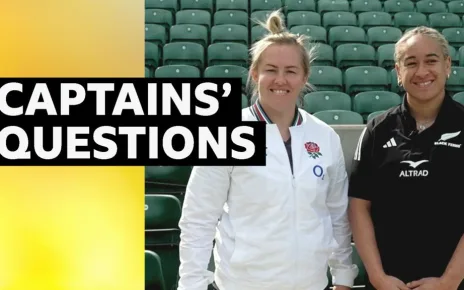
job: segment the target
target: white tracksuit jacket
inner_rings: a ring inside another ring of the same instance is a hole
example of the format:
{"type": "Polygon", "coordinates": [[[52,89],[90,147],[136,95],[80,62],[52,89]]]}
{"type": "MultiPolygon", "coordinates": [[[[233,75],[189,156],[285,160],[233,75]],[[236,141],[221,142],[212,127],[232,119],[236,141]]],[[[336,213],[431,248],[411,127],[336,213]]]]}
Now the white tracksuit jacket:
{"type": "MultiPolygon", "coordinates": [[[[359,270],[351,261],[351,233],[347,216],[348,198],[347,194],[348,180],[339,136],[332,128],[300,108],[301,124],[290,127],[294,175],[291,170],[288,155],[277,126],[268,122],[266,126],[267,166],[219,167],[194,167],[187,188],[182,215],[179,225],[181,230],[180,257],[180,278],[178,290],[207,290],[207,285],[214,280],[221,290],[323,290],[327,284],[327,265],[331,266],[333,282],[341,285],[352,286],[359,270]],[[207,271],[214,237],[217,241],[214,250],[216,270],[214,274],[207,271]],[[315,143],[319,148],[320,156],[312,158],[307,151],[317,151],[315,143]],[[308,141],[314,144],[304,146],[308,141]]],[[[243,120],[267,120],[253,114],[253,106],[242,110],[243,120]]]]}

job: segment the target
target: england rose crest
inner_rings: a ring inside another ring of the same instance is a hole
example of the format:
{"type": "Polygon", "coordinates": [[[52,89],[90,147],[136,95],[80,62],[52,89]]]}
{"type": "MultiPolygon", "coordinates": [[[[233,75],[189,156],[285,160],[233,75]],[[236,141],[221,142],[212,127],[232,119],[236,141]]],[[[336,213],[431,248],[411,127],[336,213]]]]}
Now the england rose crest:
{"type": "Polygon", "coordinates": [[[319,147],[316,143],[312,142],[308,142],[304,144],[305,148],[308,153],[308,154],[311,158],[315,159],[323,155],[320,153],[320,149],[319,147]]]}

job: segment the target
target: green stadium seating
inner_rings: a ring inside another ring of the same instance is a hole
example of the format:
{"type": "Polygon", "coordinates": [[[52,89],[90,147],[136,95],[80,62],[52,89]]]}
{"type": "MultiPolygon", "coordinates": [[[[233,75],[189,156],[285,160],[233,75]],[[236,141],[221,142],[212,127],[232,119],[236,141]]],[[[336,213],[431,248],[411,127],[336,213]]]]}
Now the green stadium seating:
{"type": "Polygon", "coordinates": [[[252,0],[248,3],[250,3],[250,10],[251,12],[263,10],[271,11],[282,8],[282,1],[280,0],[252,0]]]}
{"type": "Polygon", "coordinates": [[[343,110],[350,111],[352,106],[352,101],[350,96],[342,92],[330,91],[318,91],[309,93],[304,96],[304,103],[303,107],[307,112],[312,113],[328,110],[343,110]]]}
{"type": "Polygon", "coordinates": [[[250,19],[252,26],[256,26],[260,24],[258,23],[266,23],[266,21],[272,11],[265,10],[261,10],[259,11],[255,11],[250,14],[250,19]]]}
{"type": "Polygon", "coordinates": [[[145,24],[145,42],[150,42],[158,45],[161,46],[165,45],[168,41],[167,34],[166,30],[164,26],[159,24],[145,24]]]}
{"type": "Polygon", "coordinates": [[[377,27],[372,27],[367,30],[367,38],[368,44],[374,47],[375,48],[377,48],[382,45],[387,44],[393,44],[397,42],[401,37],[402,36],[402,32],[399,28],[393,27],[384,26],[381,26],[377,27]]]}
{"type": "Polygon", "coordinates": [[[464,67],[464,45],[460,47],[458,51],[459,62],[459,66],[462,67],[464,67]]]}
{"type": "Polygon", "coordinates": [[[394,26],[400,28],[403,32],[407,29],[412,28],[419,26],[427,26],[428,24],[427,16],[425,14],[418,12],[398,12],[393,15],[393,20],[394,26]]]}
{"type": "Polygon", "coordinates": [[[454,94],[459,92],[464,91],[464,67],[451,67],[451,71],[450,76],[446,83],[446,89],[450,92],[454,94]]]}
{"type": "Polygon", "coordinates": [[[179,64],[177,65],[166,65],[158,67],[155,71],[155,78],[199,78],[201,77],[201,73],[199,68],[194,66],[188,65],[179,64]]]}
{"type": "Polygon", "coordinates": [[[320,26],[310,25],[301,25],[297,26],[293,26],[290,30],[290,32],[299,35],[305,35],[309,37],[310,37],[311,41],[317,43],[322,43],[327,44],[327,32],[325,28],[320,26]]]}
{"type": "Polygon", "coordinates": [[[325,13],[322,17],[322,25],[328,32],[332,27],[341,26],[356,26],[358,25],[356,16],[354,13],[347,11],[335,11],[333,12],[329,12],[325,13]]]}
{"type": "Polygon", "coordinates": [[[179,10],[178,1],[176,0],[145,0],[145,9],[151,9],[151,8],[168,10],[169,11],[173,14],[174,14],[179,10]]]}
{"type": "Polygon", "coordinates": [[[145,246],[146,250],[152,251],[158,254],[160,258],[165,282],[167,289],[175,289],[178,280],[179,258],[179,252],[180,232],[178,225],[181,215],[181,204],[178,198],[172,195],[166,194],[145,194],[145,246]]]}
{"type": "Polygon", "coordinates": [[[356,43],[346,43],[338,46],[335,50],[335,54],[336,66],[341,69],[346,69],[350,67],[357,66],[373,66],[377,64],[376,56],[376,52],[373,46],[366,44],[356,43]]]}
{"type": "Polygon", "coordinates": [[[347,69],[344,74],[345,88],[345,92],[351,95],[354,95],[366,91],[384,91],[388,90],[389,85],[389,81],[388,74],[387,70],[381,67],[375,66],[358,66],[356,67],[352,67],[347,69]]]}
{"type": "Polygon", "coordinates": [[[315,87],[317,91],[336,91],[343,92],[343,76],[342,72],[339,68],[331,66],[311,66],[310,69],[309,83],[311,83],[315,87]]]}
{"type": "Polygon", "coordinates": [[[248,46],[249,39],[248,30],[245,26],[234,24],[223,24],[221,25],[216,25],[212,27],[211,32],[211,43],[226,42],[234,42],[246,45],[248,46]]]}
{"type": "Polygon", "coordinates": [[[199,43],[202,47],[206,47],[209,43],[208,42],[208,30],[205,26],[196,24],[175,24],[170,29],[170,43],[181,42],[199,43]]]}
{"type": "Polygon", "coordinates": [[[245,68],[241,66],[231,65],[214,65],[206,68],[204,72],[204,77],[207,78],[241,78],[242,82],[242,89],[244,89],[246,85],[248,74],[248,69],[245,68]]]}
{"type": "Polygon", "coordinates": [[[354,111],[362,115],[367,122],[367,118],[372,112],[387,110],[397,105],[401,104],[402,100],[400,96],[395,93],[386,91],[365,91],[358,94],[354,96],[353,101],[353,111],[354,111]]]}
{"type": "Polygon", "coordinates": [[[451,13],[443,12],[441,13],[433,13],[428,16],[429,24],[429,26],[441,31],[446,28],[459,27],[463,26],[462,25],[460,17],[458,15],[451,13]]]}
{"type": "Polygon", "coordinates": [[[162,268],[161,259],[158,254],[152,251],[145,250],[145,289],[150,290],[166,290],[166,287],[162,268]]]}
{"type": "Polygon", "coordinates": [[[463,17],[464,15],[464,1],[460,0],[454,0],[447,3],[448,11],[448,12],[453,13],[459,16],[459,17],[463,17]]]}
{"type": "Polygon", "coordinates": [[[317,118],[330,125],[360,125],[364,124],[363,118],[360,114],[353,111],[343,110],[327,110],[325,111],[320,111],[313,114],[317,118]]]}
{"type": "Polygon", "coordinates": [[[242,109],[248,107],[249,105],[249,101],[247,95],[243,94],[242,95],[242,109]]]}
{"type": "Polygon", "coordinates": [[[365,30],[359,27],[355,26],[336,26],[331,28],[328,32],[328,39],[331,46],[335,48],[342,44],[351,44],[358,43],[367,44],[367,39],[366,35],[365,30]]]}
{"type": "Polygon", "coordinates": [[[398,85],[398,81],[397,76],[396,69],[392,69],[389,74],[390,86],[390,90],[398,94],[403,94],[404,92],[404,88],[399,86],[398,85]]]}
{"type": "Polygon", "coordinates": [[[210,13],[211,15],[213,12],[213,0],[180,0],[180,10],[188,10],[192,9],[199,10],[204,10],[210,13]]]}
{"type": "Polygon", "coordinates": [[[355,13],[357,15],[364,12],[368,12],[377,11],[377,12],[382,11],[382,2],[381,2],[377,0],[368,0],[370,1],[364,0],[352,0],[351,3],[351,12],[355,13]]]}
{"type": "Polygon", "coordinates": [[[205,65],[205,49],[201,44],[189,42],[176,42],[172,43],[167,43],[163,48],[163,65],[182,64],[191,65],[203,69],[205,65]]]}
{"type": "Polygon", "coordinates": [[[452,98],[457,102],[458,102],[464,105],[464,92],[460,92],[455,94],[454,94],[452,98]]]}
{"type": "Polygon", "coordinates": [[[413,1],[407,0],[388,0],[383,3],[383,8],[384,12],[386,12],[392,15],[393,15],[399,12],[414,12],[415,10],[415,6],[413,1]]]}
{"type": "Polygon", "coordinates": [[[153,75],[149,68],[145,67],[145,78],[149,78],[153,76],[153,75]]]}
{"type": "Polygon", "coordinates": [[[216,11],[227,10],[238,10],[248,12],[248,0],[215,0],[216,4],[216,11]]]}
{"type": "Polygon", "coordinates": [[[455,27],[453,28],[446,28],[442,30],[442,33],[444,37],[448,40],[449,44],[457,49],[458,49],[462,46],[464,46],[464,28],[455,27]]]}
{"type": "Polygon", "coordinates": [[[451,58],[452,66],[459,66],[459,57],[456,48],[448,44],[449,54],[451,58]]]}
{"type": "Polygon", "coordinates": [[[155,182],[160,184],[178,186],[183,186],[187,185],[188,179],[189,179],[192,168],[191,166],[145,166],[145,180],[149,182],[155,182]]]}
{"type": "Polygon", "coordinates": [[[298,11],[316,11],[316,1],[314,0],[285,0],[284,11],[287,15],[289,12],[298,11]]]}
{"type": "Polygon", "coordinates": [[[377,52],[377,57],[378,61],[377,65],[386,69],[389,70],[393,69],[395,67],[394,52],[395,48],[395,44],[391,43],[389,44],[385,44],[378,47],[377,52]]]}
{"type": "Polygon", "coordinates": [[[248,47],[242,44],[229,42],[222,42],[209,45],[207,52],[207,60],[208,66],[225,64],[242,66],[248,68],[248,47]]]}
{"type": "MultiPolygon", "coordinates": [[[[392,21],[392,17],[389,13],[380,11],[371,11],[367,12],[363,12],[358,15],[358,23],[359,27],[360,27],[366,30],[366,31],[371,28],[384,27],[388,27],[393,25],[392,21]]],[[[368,3],[370,2],[365,2],[368,3]]]]}
{"type": "Polygon", "coordinates": [[[159,65],[159,62],[160,54],[158,45],[149,42],[145,42],[145,65],[150,71],[150,75],[154,75],[153,74],[155,70],[159,65]]]}
{"type": "Polygon", "coordinates": [[[349,12],[350,10],[350,2],[346,0],[319,0],[318,3],[317,8],[317,12],[319,13],[323,16],[325,13],[333,11],[344,11],[349,12]]]}
{"type": "Polygon", "coordinates": [[[236,10],[222,10],[217,12],[216,11],[213,17],[214,21],[213,25],[231,24],[242,25],[248,28],[249,26],[249,21],[247,12],[236,10]]]}
{"type": "Polygon", "coordinates": [[[445,3],[439,0],[421,0],[415,3],[416,11],[423,14],[428,15],[434,13],[442,13],[447,12],[447,8],[445,3]]]}
{"type": "Polygon", "coordinates": [[[371,120],[380,115],[384,113],[385,112],[383,109],[382,111],[378,111],[370,113],[367,118],[367,122],[371,121],[371,120]]]}
{"type": "Polygon", "coordinates": [[[306,25],[308,25],[321,26],[322,22],[321,21],[321,16],[317,12],[309,11],[292,11],[294,12],[289,12],[287,16],[287,26],[289,30],[295,26],[306,25]]]}
{"type": "Polygon", "coordinates": [[[165,28],[167,32],[172,25],[173,25],[174,21],[173,15],[169,10],[161,9],[145,9],[145,23],[148,24],[156,24],[161,25],[165,27],[165,28]]]}
{"type": "Polygon", "coordinates": [[[181,10],[176,13],[175,18],[175,24],[179,25],[180,24],[193,24],[202,25],[206,27],[209,30],[211,26],[212,18],[211,14],[207,11],[201,10],[181,10]]]}
{"type": "Polygon", "coordinates": [[[260,26],[253,26],[251,29],[251,43],[253,43],[259,40],[265,36],[268,32],[264,27],[260,26]]]}
{"type": "Polygon", "coordinates": [[[328,44],[319,43],[317,49],[316,53],[317,57],[313,62],[312,65],[317,66],[330,66],[334,65],[334,51],[333,47],[328,44]]]}

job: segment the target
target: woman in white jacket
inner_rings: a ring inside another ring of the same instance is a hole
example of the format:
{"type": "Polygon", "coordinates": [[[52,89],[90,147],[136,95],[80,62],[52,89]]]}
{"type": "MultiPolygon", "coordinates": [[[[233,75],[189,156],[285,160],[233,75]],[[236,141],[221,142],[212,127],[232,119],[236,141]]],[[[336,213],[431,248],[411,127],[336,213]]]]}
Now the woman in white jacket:
{"type": "Polygon", "coordinates": [[[194,167],[187,187],[182,215],[179,225],[181,230],[179,282],[177,290],[205,290],[213,281],[216,288],[222,290],[322,290],[328,285],[327,270],[330,265],[333,282],[337,290],[351,288],[359,270],[351,261],[351,233],[347,217],[347,189],[348,183],[343,154],[339,137],[331,127],[297,107],[297,101],[307,85],[314,48],[307,50],[305,37],[292,34],[284,29],[280,13],[276,11],[272,13],[264,25],[271,33],[254,44],[251,50],[250,80],[258,97],[255,103],[242,111],[243,120],[266,121],[266,139],[267,153],[266,166],[214,167],[194,167]],[[215,267],[214,274],[207,270],[212,250],[215,239],[214,255],[215,267]]]}

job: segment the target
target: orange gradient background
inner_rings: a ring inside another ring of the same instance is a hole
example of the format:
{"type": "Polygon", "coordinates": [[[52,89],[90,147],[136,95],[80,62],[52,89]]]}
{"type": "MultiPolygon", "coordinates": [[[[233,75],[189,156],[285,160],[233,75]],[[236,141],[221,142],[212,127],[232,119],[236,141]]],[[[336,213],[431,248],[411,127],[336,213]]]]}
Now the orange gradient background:
{"type": "MultiPolygon", "coordinates": [[[[144,285],[144,167],[0,167],[0,290],[143,290],[144,285]]],[[[0,23],[0,77],[144,77],[144,2],[131,0],[66,0],[46,0],[38,1],[24,0],[20,1],[2,1],[0,23]]]]}

